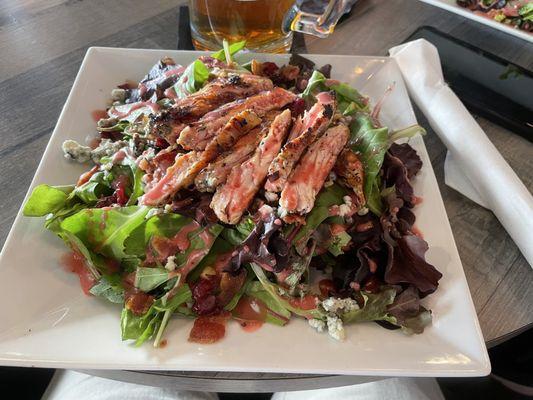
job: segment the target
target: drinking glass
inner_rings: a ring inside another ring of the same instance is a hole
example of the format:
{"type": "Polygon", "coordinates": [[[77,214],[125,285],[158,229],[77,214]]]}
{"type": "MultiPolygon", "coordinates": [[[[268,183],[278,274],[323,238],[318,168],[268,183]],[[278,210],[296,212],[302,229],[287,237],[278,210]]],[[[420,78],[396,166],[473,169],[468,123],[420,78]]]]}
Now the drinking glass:
{"type": "Polygon", "coordinates": [[[203,50],[217,50],[221,48],[223,39],[233,42],[246,40],[246,47],[252,51],[279,53],[289,51],[292,41],[292,32],[296,31],[321,37],[326,37],[333,32],[335,26],[341,16],[350,9],[357,0],[301,0],[296,2],[292,0],[189,0],[189,6],[192,40],[196,49],[203,50]]]}

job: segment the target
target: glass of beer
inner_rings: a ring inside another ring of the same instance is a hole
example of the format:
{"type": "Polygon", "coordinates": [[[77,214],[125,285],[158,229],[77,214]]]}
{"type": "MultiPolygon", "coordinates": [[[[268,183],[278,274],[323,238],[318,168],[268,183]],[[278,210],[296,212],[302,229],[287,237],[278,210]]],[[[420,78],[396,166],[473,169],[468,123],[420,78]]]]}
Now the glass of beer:
{"type": "Polygon", "coordinates": [[[292,41],[292,31],[298,31],[321,37],[325,37],[332,33],[337,21],[357,0],[300,0],[296,2],[292,0],[189,0],[190,19],[192,40],[196,50],[217,50],[221,48],[224,39],[231,43],[246,40],[246,48],[253,51],[274,53],[287,52],[290,48],[292,41]]]}

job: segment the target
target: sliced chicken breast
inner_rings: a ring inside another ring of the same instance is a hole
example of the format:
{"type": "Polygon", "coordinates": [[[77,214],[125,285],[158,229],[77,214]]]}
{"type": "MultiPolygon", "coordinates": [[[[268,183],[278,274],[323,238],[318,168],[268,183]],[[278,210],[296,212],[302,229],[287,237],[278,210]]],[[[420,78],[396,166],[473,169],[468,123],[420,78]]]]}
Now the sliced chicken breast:
{"type": "Polygon", "coordinates": [[[225,184],[219,187],[214,195],[211,203],[211,207],[219,219],[223,222],[230,224],[236,224],[241,218],[243,214],[249,206],[255,195],[263,184],[267,174],[269,165],[279,151],[283,142],[287,136],[292,120],[290,110],[286,110],[275,118],[270,127],[266,126],[263,129],[268,129],[268,133],[261,142],[251,158],[242,164],[237,166],[231,171],[225,184]]]}
{"type": "Polygon", "coordinates": [[[287,222],[293,214],[302,215],[306,214],[313,208],[316,197],[333,167],[338,156],[344,147],[349,137],[349,129],[344,125],[337,125],[329,129],[319,138],[312,144],[296,166],[281,194],[280,201],[279,200],[281,215],[287,222]]]}

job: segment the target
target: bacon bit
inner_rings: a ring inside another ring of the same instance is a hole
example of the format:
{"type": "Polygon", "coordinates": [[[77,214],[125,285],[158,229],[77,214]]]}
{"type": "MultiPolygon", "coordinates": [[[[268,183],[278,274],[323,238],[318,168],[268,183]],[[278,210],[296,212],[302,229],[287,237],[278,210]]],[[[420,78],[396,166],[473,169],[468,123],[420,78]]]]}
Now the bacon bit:
{"type": "Polygon", "coordinates": [[[319,282],[319,288],[320,292],[323,297],[328,297],[333,293],[336,291],[334,283],[331,279],[324,279],[319,282]]]}
{"type": "Polygon", "coordinates": [[[191,342],[203,344],[212,344],[222,339],[225,335],[225,326],[231,314],[225,311],[220,314],[213,316],[201,316],[196,319],[189,335],[189,341],[191,342]]]}
{"type": "Polygon", "coordinates": [[[145,293],[135,288],[126,291],[125,298],[125,305],[126,309],[130,310],[134,315],[141,315],[147,312],[150,307],[154,301],[154,296],[145,293]]]}
{"type": "Polygon", "coordinates": [[[99,170],[99,167],[95,165],[92,169],[82,174],[79,178],[76,184],[76,186],[80,186],[84,184],[89,181],[92,176],[99,170]]]}
{"type": "Polygon", "coordinates": [[[83,291],[86,295],[91,295],[90,290],[96,283],[96,281],[94,277],[89,270],[86,264],[84,256],[77,252],[73,251],[65,254],[61,257],[61,262],[65,269],[69,272],[77,274],[79,278],[81,287],[83,291]]]}
{"type": "Polygon", "coordinates": [[[368,222],[363,223],[356,226],[356,231],[359,232],[365,232],[373,228],[373,223],[372,221],[368,221],[368,222]]]}
{"type": "Polygon", "coordinates": [[[168,342],[167,339],[163,339],[159,344],[158,348],[159,346],[159,348],[163,348],[167,346],[168,342]]]}

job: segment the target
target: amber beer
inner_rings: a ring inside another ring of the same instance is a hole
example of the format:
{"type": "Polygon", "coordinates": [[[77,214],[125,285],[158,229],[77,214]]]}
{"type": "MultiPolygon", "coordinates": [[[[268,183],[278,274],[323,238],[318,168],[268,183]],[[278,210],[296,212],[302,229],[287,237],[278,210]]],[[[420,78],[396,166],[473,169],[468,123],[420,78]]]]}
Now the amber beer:
{"type": "Polygon", "coordinates": [[[221,48],[223,39],[227,39],[230,43],[243,40],[247,41],[247,48],[254,51],[271,52],[287,52],[290,48],[292,37],[291,33],[283,33],[282,28],[282,21],[295,0],[190,0],[190,8],[191,30],[193,42],[196,48],[200,50],[217,50],[221,48]]]}

